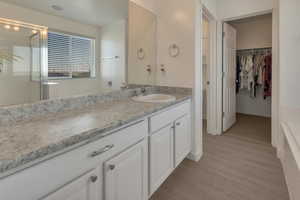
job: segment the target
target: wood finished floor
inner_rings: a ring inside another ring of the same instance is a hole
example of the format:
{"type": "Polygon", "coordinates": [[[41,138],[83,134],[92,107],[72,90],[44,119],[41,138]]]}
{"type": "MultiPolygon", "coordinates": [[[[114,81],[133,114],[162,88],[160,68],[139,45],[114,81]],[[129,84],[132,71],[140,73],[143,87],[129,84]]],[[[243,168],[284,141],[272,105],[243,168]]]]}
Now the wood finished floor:
{"type": "Polygon", "coordinates": [[[151,200],[289,200],[288,193],[280,161],[277,159],[275,149],[270,145],[271,125],[270,119],[244,115],[238,115],[238,123],[222,136],[213,136],[204,134],[204,155],[200,162],[197,163],[186,159],[172,174],[152,197],[151,200]]]}

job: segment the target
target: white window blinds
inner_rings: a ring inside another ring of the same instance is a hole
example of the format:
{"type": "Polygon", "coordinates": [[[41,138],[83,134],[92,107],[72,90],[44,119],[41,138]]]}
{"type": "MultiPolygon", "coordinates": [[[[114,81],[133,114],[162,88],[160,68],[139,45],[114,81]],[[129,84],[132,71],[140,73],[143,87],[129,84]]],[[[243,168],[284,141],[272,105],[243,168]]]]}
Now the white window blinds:
{"type": "Polygon", "coordinates": [[[48,32],[48,76],[54,78],[70,78],[89,77],[93,77],[95,73],[95,49],[94,45],[95,41],[92,39],[76,36],[65,34],[53,32],[48,32]]]}

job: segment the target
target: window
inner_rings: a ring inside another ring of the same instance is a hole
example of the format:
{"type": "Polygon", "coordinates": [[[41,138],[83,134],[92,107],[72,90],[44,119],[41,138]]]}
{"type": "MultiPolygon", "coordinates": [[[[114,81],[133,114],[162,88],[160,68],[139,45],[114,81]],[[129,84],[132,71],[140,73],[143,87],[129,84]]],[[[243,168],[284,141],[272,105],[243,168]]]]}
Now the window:
{"type": "Polygon", "coordinates": [[[95,77],[95,40],[93,39],[87,38],[71,35],[60,33],[53,32],[49,32],[48,35],[48,78],[51,79],[79,78],[95,77]]]}

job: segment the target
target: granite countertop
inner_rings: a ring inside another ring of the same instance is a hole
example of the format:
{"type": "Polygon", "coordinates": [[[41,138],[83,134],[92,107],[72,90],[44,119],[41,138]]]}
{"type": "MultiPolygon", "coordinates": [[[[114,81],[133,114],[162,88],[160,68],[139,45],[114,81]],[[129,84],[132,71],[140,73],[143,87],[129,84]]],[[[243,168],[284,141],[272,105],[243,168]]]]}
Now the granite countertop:
{"type": "Polygon", "coordinates": [[[192,97],[186,94],[173,94],[178,99],[174,102],[170,103],[158,103],[160,104],[135,102],[130,99],[114,100],[108,102],[98,103],[88,107],[57,113],[48,114],[42,117],[22,121],[12,125],[4,126],[0,126],[0,178],[12,171],[16,171],[26,167],[38,160],[42,161],[48,157],[83,142],[90,142],[108,135],[113,130],[156,112],[160,110],[181,102],[192,97]]]}

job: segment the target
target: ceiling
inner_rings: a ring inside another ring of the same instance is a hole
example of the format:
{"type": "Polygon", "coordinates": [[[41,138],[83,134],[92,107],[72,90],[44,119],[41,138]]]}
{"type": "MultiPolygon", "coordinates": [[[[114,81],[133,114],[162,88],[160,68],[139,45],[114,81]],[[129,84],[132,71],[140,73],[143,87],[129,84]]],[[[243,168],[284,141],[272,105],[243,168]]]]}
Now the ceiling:
{"type": "Polygon", "coordinates": [[[128,14],[128,0],[0,0],[7,3],[14,4],[19,6],[36,10],[45,13],[63,17],[69,19],[83,23],[101,26],[105,24],[108,24],[114,21],[126,18],[128,14]],[[53,5],[63,8],[60,12],[52,8],[53,5]]]}

